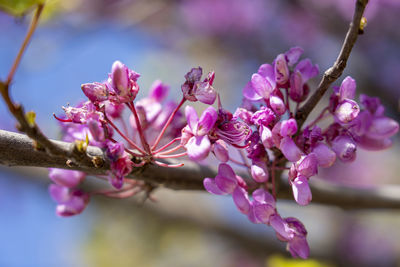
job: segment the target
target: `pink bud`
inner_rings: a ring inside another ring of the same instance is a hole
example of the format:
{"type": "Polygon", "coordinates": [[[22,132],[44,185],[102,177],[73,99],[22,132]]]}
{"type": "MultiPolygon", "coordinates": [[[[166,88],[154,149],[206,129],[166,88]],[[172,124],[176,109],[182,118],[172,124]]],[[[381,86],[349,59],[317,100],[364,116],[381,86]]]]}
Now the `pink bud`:
{"type": "Polygon", "coordinates": [[[295,134],[296,133],[298,128],[297,127],[297,123],[295,119],[294,118],[290,118],[290,119],[282,121],[281,127],[280,130],[280,135],[283,137],[287,136],[291,136],[295,134]]]}
{"type": "Polygon", "coordinates": [[[288,81],[289,77],[289,70],[286,59],[284,54],[279,54],[275,60],[274,69],[275,78],[277,83],[281,85],[285,84],[288,81]]]}
{"type": "Polygon", "coordinates": [[[347,76],[343,81],[339,89],[339,101],[341,101],[345,99],[354,99],[355,95],[356,86],[356,82],[354,79],[349,76],[347,76]]]}
{"type": "Polygon", "coordinates": [[[250,211],[250,202],[248,196],[247,191],[241,187],[237,186],[232,195],[234,203],[240,212],[247,215],[250,211]]]}
{"type": "Polygon", "coordinates": [[[216,184],[214,179],[210,178],[205,178],[203,181],[204,188],[210,193],[213,194],[217,195],[221,195],[225,194],[224,192],[220,190],[216,184]]]}
{"type": "Polygon", "coordinates": [[[261,140],[263,144],[266,148],[272,148],[274,145],[274,141],[272,137],[272,131],[266,126],[261,125],[260,128],[261,140]]]}
{"type": "Polygon", "coordinates": [[[360,111],[358,104],[354,101],[350,99],[345,99],[341,102],[340,102],[335,110],[335,115],[338,120],[343,123],[348,123],[354,120],[358,115],[360,111]]]}
{"type": "Polygon", "coordinates": [[[213,145],[213,151],[217,159],[224,163],[228,161],[229,161],[229,156],[228,149],[226,143],[222,140],[217,140],[213,145]]]}
{"type": "Polygon", "coordinates": [[[301,151],[290,137],[289,138],[288,136],[283,138],[280,144],[280,148],[282,152],[287,159],[292,162],[295,162],[299,160],[301,156],[302,152],[301,151]]]}
{"type": "Polygon", "coordinates": [[[84,172],[77,171],[73,170],[67,170],[54,168],[50,168],[49,171],[49,176],[52,181],[59,185],[66,186],[64,187],[72,188],[77,186],[85,179],[86,175],[84,172]]]}
{"type": "Polygon", "coordinates": [[[265,78],[259,74],[257,73],[256,73],[252,75],[251,81],[251,85],[255,92],[260,96],[265,99],[268,99],[271,93],[274,89],[270,80],[265,78]]]}
{"type": "Polygon", "coordinates": [[[269,175],[265,162],[253,162],[253,164],[251,166],[251,174],[253,179],[257,182],[262,183],[267,181],[269,177],[269,175]]]}
{"type": "Polygon", "coordinates": [[[293,195],[295,199],[298,204],[304,206],[304,205],[308,205],[312,198],[312,196],[310,188],[306,177],[302,175],[300,175],[292,181],[292,185],[293,195]]]}
{"type": "Polygon", "coordinates": [[[319,143],[313,148],[312,152],[317,156],[318,165],[325,168],[329,167],[333,165],[336,159],[336,155],[334,151],[326,145],[323,143],[319,143]]]}
{"type": "Polygon", "coordinates": [[[92,103],[96,104],[96,103],[104,101],[108,99],[108,90],[105,84],[96,82],[92,83],[89,83],[83,84],[82,83],[81,88],[83,92],[89,99],[92,103]]]}
{"type": "Polygon", "coordinates": [[[302,159],[298,162],[297,163],[296,169],[299,174],[308,178],[317,174],[318,169],[317,166],[317,158],[315,154],[313,153],[311,153],[307,155],[302,157],[302,159]]]}
{"type": "Polygon", "coordinates": [[[264,203],[256,202],[253,204],[254,214],[255,216],[261,223],[268,224],[270,223],[270,219],[271,215],[275,214],[275,209],[271,205],[264,203]]]}
{"type": "Polygon", "coordinates": [[[344,162],[351,162],[355,160],[356,158],[356,153],[357,147],[355,143],[352,138],[346,135],[340,135],[335,138],[332,143],[332,149],[336,154],[339,159],[344,162]]]}
{"type": "Polygon", "coordinates": [[[269,100],[271,107],[277,114],[282,115],[286,112],[286,107],[284,102],[282,98],[281,98],[277,96],[274,95],[270,96],[269,100]]]}

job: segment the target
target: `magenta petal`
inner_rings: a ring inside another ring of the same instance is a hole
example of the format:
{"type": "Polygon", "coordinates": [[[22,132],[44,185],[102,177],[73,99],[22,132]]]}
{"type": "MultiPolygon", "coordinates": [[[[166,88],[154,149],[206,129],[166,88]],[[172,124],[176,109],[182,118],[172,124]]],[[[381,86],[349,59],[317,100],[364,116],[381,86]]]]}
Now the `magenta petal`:
{"type": "Polygon", "coordinates": [[[290,86],[289,95],[291,99],[297,102],[302,102],[305,91],[304,93],[303,79],[301,74],[300,71],[295,71],[297,72],[292,73],[290,77],[290,86]]]}
{"type": "Polygon", "coordinates": [[[283,120],[281,126],[280,131],[280,135],[283,137],[287,136],[291,136],[295,134],[296,133],[298,128],[297,127],[297,123],[295,119],[293,118],[291,118],[287,120],[283,120]]]}
{"type": "Polygon", "coordinates": [[[295,162],[299,160],[301,156],[302,152],[301,151],[290,137],[287,136],[282,139],[280,144],[280,148],[282,152],[287,159],[292,162],[295,162]]]}
{"type": "Polygon", "coordinates": [[[332,149],[336,154],[339,159],[344,162],[351,162],[355,160],[356,158],[356,152],[357,148],[356,144],[351,137],[350,137],[346,135],[340,135],[335,138],[332,143],[332,149]]]}
{"type": "Polygon", "coordinates": [[[187,121],[188,124],[190,128],[193,132],[197,130],[198,116],[196,110],[191,106],[186,106],[185,109],[185,114],[187,121]]]}
{"type": "Polygon", "coordinates": [[[303,259],[307,259],[309,256],[310,250],[309,246],[305,237],[297,236],[296,235],[293,239],[288,242],[288,249],[292,256],[293,257],[299,257],[303,259]]]}
{"type": "Polygon", "coordinates": [[[61,204],[57,205],[56,212],[56,214],[60,216],[65,217],[71,216],[79,214],[84,210],[87,205],[89,201],[89,195],[79,190],[74,190],[76,191],[71,192],[71,197],[69,201],[61,204]]]}
{"type": "Polygon", "coordinates": [[[288,81],[289,77],[289,70],[285,56],[286,55],[280,54],[276,57],[276,58],[274,62],[274,67],[275,81],[279,84],[283,85],[284,84],[288,81]]]}
{"type": "Polygon", "coordinates": [[[385,139],[377,139],[369,138],[368,136],[364,135],[357,139],[357,146],[358,144],[361,148],[372,151],[377,151],[386,149],[392,146],[392,142],[389,138],[385,139]]]}
{"type": "Polygon", "coordinates": [[[285,54],[286,58],[289,66],[292,66],[297,63],[301,55],[302,55],[304,51],[302,48],[298,47],[291,47],[285,54]]]}
{"type": "Polygon", "coordinates": [[[276,113],[280,115],[283,115],[286,111],[286,107],[284,102],[283,99],[277,96],[271,95],[273,96],[270,96],[269,100],[271,107],[274,111],[276,113]]]}
{"type": "Polygon", "coordinates": [[[217,140],[213,145],[213,151],[217,159],[224,163],[228,161],[229,161],[229,156],[228,149],[226,143],[222,140],[217,140]]]}
{"type": "Polygon", "coordinates": [[[48,189],[50,195],[54,201],[60,204],[65,203],[69,201],[71,197],[70,193],[70,189],[64,186],[55,184],[50,184],[48,189]]]}
{"type": "Polygon", "coordinates": [[[218,116],[216,111],[214,107],[210,106],[203,112],[198,122],[197,129],[197,134],[195,135],[199,135],[199,136],[208,134],[209,131],[213,128],[218,116]]]}
{"type": "Polygon", "coordinates": [[[236,175],[234,171],[233,170],[230,165],[224,163],[220,163],[218,169],[218,175],[221,175],[230,179],[234,180],[236,179],[236,175]]]}
{"type": "Polygon", "coordinates": [[[280,237],[287,241],[293,238],[293,230],[289,228],[289,225],[278,215],[280,214],[274,214],[270,216],[270,224],[274,229],[280,237]]]}
{"type": "Polygon", "coordinates": [[[333,165],[336,159],[336,155],[334,151],[326,145],[322,143],[319,143],[314,147],[312,151],[316,156],[318,163],[318,165],[325,168],[329,167],[333,165]]]}
{"type": "Polygon", "coordinates": [[[317,174],[318,170],[318,162],[316,154],[312,153],[310,153],[302,158],[298,163],[296,168],[298,172],[299,173],[307,178],[308,178],[317,174]]]}
{"type": "Polygon", "coordinates": [[[159,80],[157,80],[152,83],[149,95],[149,97],[153,99],[158,102],[160,102],[165,99],[169,92],[169,86],[168,86],[164,84],[159,80]]]}
{"type": "Polygon", "coordinates": [[[307,178],[304,176],[300,175],[293,181],[292,182],[292,186],[293,194],[295,199],[298,204],[304,206],[304,205],[308,205],[312,198],[312,196],[310,188],[308,184],[307,178]]]}
{"type": "Polygon", "coordinates": [[[195,97],[201,102],[210,105],[212,105],[215,101],[217,94],[213,87],[211,86],[209,82],[199,82],[196,84],[195,97]]]}
{"type": "Polygon", "coordinates": [[[88,98],[88,99],[94,103],[100,102],[104,101],[108,99],[108,90],[105,84],[96,82],[92,83],[89,83],[83,84],[82,83],[81,88],[83,92],[88,98]]]}
{"type": "Polygon", "coordinates": [[[210,178],[205,178],[203,181],[204,188],[210,193],[217,195],[221,195],[225,194],[224,192],[219,189],[215,183],[214,179],[210,178]]]}
{"type": "Polygon", "coordinates": [[[275,210],[274,207],[268,204],[264,203],[255,202],[253,208],[255,217],[261,222],[265,224],[269,224],[271,215],[275,214],[275,210]]]}
{"type": "Polygon", "coordinates": [[[67,170],[54,168],[50,168],[49,171],[49,176],[52,181],[59,185],[60,185],[71,188],[75,187],[81,183],[85,178],[86,174],[82,172],[73,170],[67,170]]]}
{"type": "Polygon", "coordinates": [[[274,197],[267,191],[263,189],[256,189],[252,194],[252,196],[255,202],[264,203],[268,204],[275,208],[276,204],[274,197]]]}
{"type": "Polygon", "coordinates": [[[218,188],[223,192],[228,194],[232,194],[234,190],[235,190],[237,186],[237,181],[235,177],[235,180],[233,180],[228,177],[223,176],[221,175],[217,175],[215,178],[215,182],[218,188]]]}
{"type": "Polygon", "coordinates": [[[262,183],[267,181],[269,177],[269,175],[265,162],[256,162],[258,163],[253,163],[251,166],[251,174],[253,179],[257,182],[262,183]]]}
{"type": "Polygon", "coordinates": [[[341,101],[345,99],[354,99],[355,95],[356,87],[356,82],[354,79],[349,76],[347,76],[343,81],[340,87],[339,92],[339,101],[341,101]]]}
{"type": "Polygon", "coordinates": [[[344,99],[343,101],[339,103],[335,111],[335,115],[338,120],[343,123],[348,123],[354,120],[358,115],[360,111],[360,109],[358,105],[355,101],[348,99],[344,99]]]}
{"type": "Polygon", "coordinates": [[[272,132],[268,127],[261,125],[260,128],[261,140],[263,144],[266,148],[272,148],[274,145],[274,141],[272,137],[272,132]]]}
{"type": "Polygon", "coordinates": [[[396,134],[399,130],[399,126],[398,122],[390,118],[386,117],[379,117],[373,119],[371,124],[366,134],[369,138],[378,139],[385,139],[390,137],[396,134]]]}
{"type": "Polygon", "coordinates": [[[185,146],[186,147],[189,158],[195,161],[200,161],[204,159],[208,156],[209,153],[211,148],[211,144],[208,138],[208,136],[194,136],[189,139],[189,140],[185,146]]]}
{"type": "Polygon", "coordinates": [[[259,74],[258,73],[254,73],[256,74],[253,74],[251,80],[251,84],[257,94],[261,96],[265,99],[268,99],[270,95],[274,88],[272,86],[270,82],[259,74]]]}
{"type": "Polygon", "coordinates": [[[261,100],[262,98],[262,96],[258,95],[252,86],[251,82],[249,82],[243,89],[243,96],[249,100],[256,101],[261,100]]]}
{"type": "Polygon", "coordinates": [[[318,65],[312,65],[312,63],[310,59],[303,59],[297,64],[294,70],[294,72],[295,74],[297,70],[298,71],[301,73],[303,81],[303,83],[305,83],[310,79],[318,75],[319,70],[318,65]]]}
{"type": "Polygon", "coordinates": [[[218,170],[218,174],[215,178],[215,183],[217,184],[218,188],[222,191],[226,193],[231,194],[237,186],[238,184],[238,180],[237,182],[236,176],[233,170],[228,164],[222,163],[219,166],[218,170]]]}
{"type": "Polygon", "coordinates": [[[258,71],[258,75],[259,74],[265,78],[269,77],[272,80],[274,80],[274,67],[272,65],[268,64],[263,64],[259,67],[258,71]]]}
{"type": "Polygon", "coordinates": [[[124,96],[128,94],[129,76],[128,69],[124,64],[119,61],[115,61],[112,66],[111,77],[112,82],[114,90],[116,90],[116,93],[121,96],[124,96]]]}
{"type": "Polygon", "coordinates": [[[232,195],[234,203],[240,212],[247,215],[250,211],[250,203],[247,192],[246,190],[239,186],[237,187],[236,187],[232,195]]]}
{"type": "Polygon", "coordinates": [[[254,207],[253,203],[250,203],[250,208],[249,212],[247,216],[250,222],[255,223],[253,224],[258,224],[262,223],[255,217],[254,209],[254,207]]]}

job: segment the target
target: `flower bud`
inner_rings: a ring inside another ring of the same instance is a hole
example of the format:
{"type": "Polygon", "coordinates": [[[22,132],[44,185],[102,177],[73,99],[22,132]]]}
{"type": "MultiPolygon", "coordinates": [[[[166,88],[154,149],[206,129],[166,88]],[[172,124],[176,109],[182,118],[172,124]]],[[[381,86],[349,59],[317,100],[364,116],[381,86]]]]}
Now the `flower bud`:
{"type": "Polygon", "coordinates": [[[88,97],[91,102],[95,104],[104,101],[108,99],[108,90],[105,84],[96,82],[93,83],[89,83],[83,84],[82,83],[81,88],[84,94],[88,97]]]}
{"type": "Polygon", "coordinates": [[[318,143],[313,149],[312,151],[316,156],[318,163],[318,165],[325,168],[329,167],[333,165],[336,159],[336,155],[334,151],[326,145],[323,143],[318,143]]]}
{"type": "Polygon", "coordinates": [[[67,170],[55,168],[49,168],[49,176],[52,181],[57,184],[65,187],[72,188],[77,186],[85,179],[86,175],[84,172],[77,171],[73,170],[67,170]]]}
{"type": "Polygon", "coordinates": [[[280,135],[283,137],[287,136],[291,136],[295,134],[296,133],[298,128],[297,127],[297,123],[295,119],[294,118],[290,118],[290,119],[282,121],[281,127],[280,130],[280,135]]]}
{"type": "Polygon", "coordinates": [[[278,84],[283,85],[288,82],[289,76],[289,70],[286,59],[284,54],[279,54],[275,60],[274,69],[275,79],[278,84]]]}
{"type": "Polygon", "coordinates": [[[335,111],[335,117],[342,123],[348,123],[354,120],[358,115],[360,111],[358,104],[354,101],[350,99],[345,99],[339,103],[335,111]]]}
{"type": "Polygon", "coordinates": [[[301,175],[293,179],[295,180],[291,182],[293,193],[294,198],[298,204],[304,206],[304,205],[308,205],[312,198],[312,196],[310,188],[308,184],[308,181],[306,177],[302,175],[301,175]]]}
{"type": "Polygon", "coordinates": [[[253,164],[251,166],[251,174],[253,179],[257,182],[262,183],[267,181],[269,177],[269,175],[265,162],[260,161],[262,162],[253,162],[253,164]]]}
{"type": "Polygon", "coordinates": [[[290,137],[287,136],[282,139],[280,144],[280,148],[282,152],[287,159],[292,162],[295,162],[299,160],[301,156],[302,152],[301,151],[290,137]]]}
{"type": "Polygon", "coordinates": [[[217,159],[225,163],[228,161],[229,161],[229,156],[228,149],[226,143],[222,140],[217,140],[213,145],[213,151],[217,159]]]}
{"type": "Polygon", "coordinates": [[[352,138],[346,135],[339,135],[333,140],[332,145],[332,149],[336,154],[339,159],[344,162],[351,162],[355,160],[356,158],[356,153],[357,147],[355,143],[352,138]]]}
{"type": "Polygon", "coordinates": [[[239,186],[237,186],[232,195],[234,203],[240,212],[247,215],[250,211],[250,201],[246,190],[239,186]]]}

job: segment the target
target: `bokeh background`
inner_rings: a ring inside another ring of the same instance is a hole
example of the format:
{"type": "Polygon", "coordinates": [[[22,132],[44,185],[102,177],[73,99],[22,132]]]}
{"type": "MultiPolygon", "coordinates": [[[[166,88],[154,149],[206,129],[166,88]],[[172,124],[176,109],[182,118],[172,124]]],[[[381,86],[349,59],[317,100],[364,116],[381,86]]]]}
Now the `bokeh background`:
{"type": "MultiPolygon", "coordinates": [[[[348,0],[108,0],[49,0],[40,24],[17,72],[12,87],[12,97],[37,114],[37,122],[49,137],[59,139],[59,127],[52,114],[61,112],[61,106],[84,99],[79,84],[105,79],[113,61],[120,60],[140,74],[141,96],[145,96],[152,82],[158,78],[171,86],[171,99],[180,99],[180,86],[184,80],[184,75],[190,68],[200,66],[206,71],[214,70],[216,74],[215,87],[221,95],[224,107],[232,111],[241,103],[241,90],[261,63],[272,62],[276,55],[294,46],[302,46],[307,57],[320,66],[321,73],[333,63],[339,51],[354,9],[354,1],[348,0]]],[[[203,192],[179,192],[162,189],[155,192],[158,203],[142,202],[140,198],[125,200],[112,200],[99,197],[93,199],[83,214],[72,218],[58,218],[54,211],[55,205],[47,193],[48,180],[46,169],[0,167],[0,266],[400,266],[400,213],[396,210],[381,210],[345,211],[338,208],[316,205],[299,207],[292,201],[280,201],[279,208],[283,216],[295,216],[302,220],[308,229],[311,249],[311,261],[293,261],[268,227],[250,224],[236,209],[231,199],[213,196],[203,192]]],[[[368,23],[364,35],[360,36],[343,77],[350,75],[357,80],[357,92],[381,97],[387,115],[399,121],[400,75],[400,36],[398,15],[400,11],[400,0],[370,0],[366,13],[368,23]]],[[[318,179],[355,187],[371,187],[387,185],[397,188],[400,182],[399,145],[398,137],[391,149],[373,153],[360,150],[356,162],[350,165],[338,164],[329,171],[321,172],[318,179]]],[[[31,16],[30,11],[16,17],[0,11],[0,77],[5,78],[23,39],[31,16]]],[[[0,102],[0,128],[15,131],[15,121],[0,102]]],[[[314,89],[320,75],[310,83],[314,89]]]]}

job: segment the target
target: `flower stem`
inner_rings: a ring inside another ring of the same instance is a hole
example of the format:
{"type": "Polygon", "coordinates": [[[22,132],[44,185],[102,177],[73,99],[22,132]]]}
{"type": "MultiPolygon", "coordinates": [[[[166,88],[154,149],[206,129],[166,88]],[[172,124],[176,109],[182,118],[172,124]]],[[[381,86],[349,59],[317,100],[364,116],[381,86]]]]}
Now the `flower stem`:
{"type": "Polygon", "coordinates": [[[121,137],[129,143],[132,147],[140,152],[144,155],[148,154],[147,153],[131,140],[121,132],[115,124],[110,120],[106,117],[105,116],[105,120],[118,132],[121,137]]]}
{"type": "Polygon", "coordinates": [[[182,157],[187,155],[187,152],[185,152],[181,153],[172,155],[155,155],[154,158],[166,159],[169,158],[175,158],[182,157]]]}
{"type": "Polygon", "coordinates": [[[178,137],[174,139],[159,149],[155,151],[152,152],[155,154],[156,154],[163,151],[164,150],[173,144],[174,142],[182,140],[181,139],[181,137],[178,137]]]}
{"type": "Polygon", "coordinates": [[[135,107],[133,101],[129,104],[128,102],[127,105],[129,107],[133,114],[135,119],[136,125],[140,138],[142,144],[146,152],[150,155],[151,155],[151,152],[149,144],[148,144],[143,132],[138,115],[135,107]]]}
{"type": "Polygon", "coordinates": [[[187,100],[183,97],[179,104],[178,105],[175,109],[171,114],[168,120],[164,126],[162,130],[158,136],[156,140],[151,149],[154,150],[156,148],[164,134],[167,128],[170,124],[172,121],[172,120],[177,112],[184,103],[187,100]]]}

